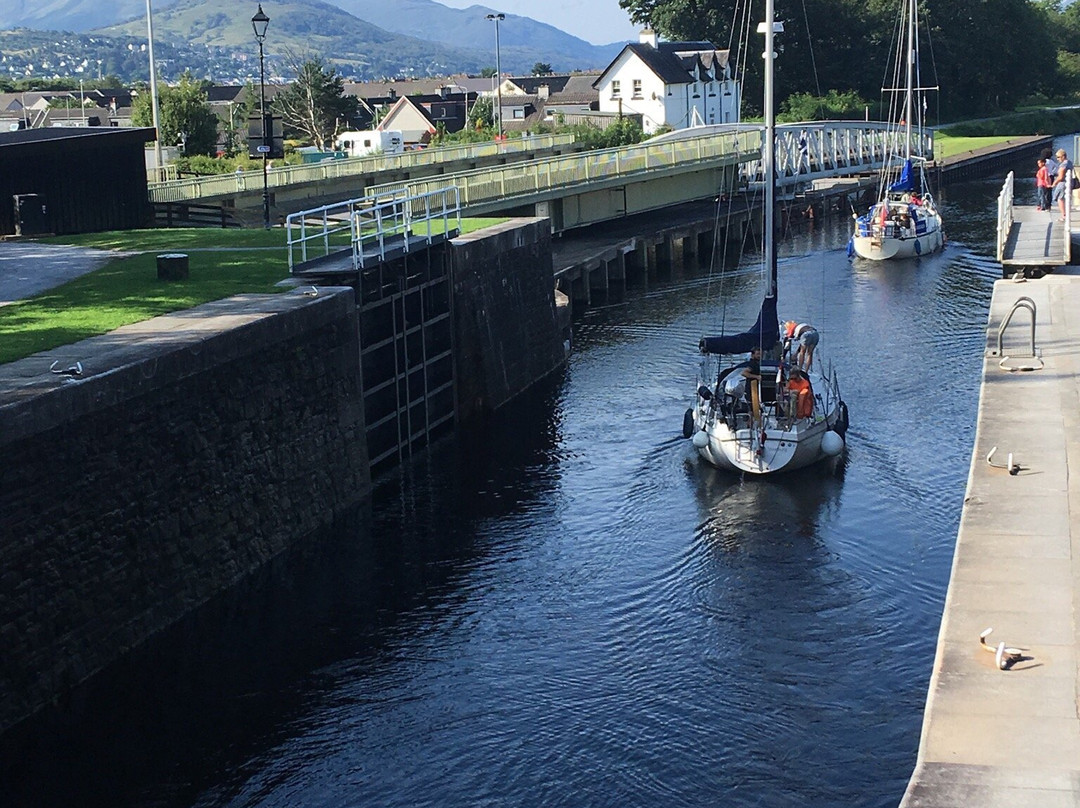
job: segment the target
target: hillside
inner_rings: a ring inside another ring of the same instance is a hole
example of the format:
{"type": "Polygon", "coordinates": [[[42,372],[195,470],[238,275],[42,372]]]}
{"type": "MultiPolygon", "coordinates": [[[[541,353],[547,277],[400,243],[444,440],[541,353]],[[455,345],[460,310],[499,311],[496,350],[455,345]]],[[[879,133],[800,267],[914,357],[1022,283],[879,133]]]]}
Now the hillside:
{"type": "MultiPolygon", "coordinates": [[[[483,16],[491,10],[480,6],[454,10],[432,0],[381,0],[272,0],[266,9],[272,19],[265,49],[276,74],[285,72],[286,55],[320,55],[350,78],[365,79],[393,76],[477,73],[484,67],[494,67],[494,25],[483,16]]],[[[180,54],[190,49],[212,52],[214,64],[244,63],[254,48],[249,6],[206,0],[153,0],[155,41],[172,43],[180,54]]],[[[0,0],[0,28],[66,31],[125,38],[123,43],[146,36],[145,0],[115,0],[109,4],[94,0],[0,0]]],[[[622,43],[598,47],[530,18],[508,15],[500,27],[502,68],[509,73],[528,73],[536,62],[547,62],[557,71],[605,67],[617,53],[622,43]]],[[[206,60],[196,57],[190,66],[197,74],[206,60]]],[[[92,61],[103,58],[101,52],[86,55],[92,61]]]]}

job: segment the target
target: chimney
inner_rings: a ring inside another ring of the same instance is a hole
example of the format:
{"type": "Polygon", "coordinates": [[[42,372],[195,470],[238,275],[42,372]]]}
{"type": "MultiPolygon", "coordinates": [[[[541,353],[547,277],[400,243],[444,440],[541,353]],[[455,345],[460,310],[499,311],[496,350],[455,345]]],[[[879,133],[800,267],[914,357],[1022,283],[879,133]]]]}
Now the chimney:
{"type": "Polygon", "coordinates": [[[546,100],[549,98],[550,90],[548,84],[541,84],[537,89],[537,95],[539,100],[546,100]]]}
{"type": "Polygon", "coordinates": [[[656,50],[658,40],[655,31],[649,28],[646,28],[641,31],[639,35],[639,43],[649,46],[656,50]]]}

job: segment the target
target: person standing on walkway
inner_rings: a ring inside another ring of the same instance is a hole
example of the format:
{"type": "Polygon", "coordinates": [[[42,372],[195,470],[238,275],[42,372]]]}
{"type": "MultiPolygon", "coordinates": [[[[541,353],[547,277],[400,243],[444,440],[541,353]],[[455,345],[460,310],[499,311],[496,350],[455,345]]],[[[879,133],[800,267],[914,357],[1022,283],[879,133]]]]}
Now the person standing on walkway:
{"type": "Polygon", "coordinates": [[[1038,210],[1051,210],[1051,195],[1052,179],[1044,158],[1039,158],[1037,162],[1036,183],[1038,195],[1038,210]]]}
{"type": "Polygon", "coordinates": [[[1069,180],[1072,174],[1073,168],[1072,162],[1067,158],[1067,154],[1064,149],[1058,149],[1055,156],[1058,162],[1057,172],[1052,184],[1052,190],[1053,198],[1058,204],[1060,216],[1060,221],[1064,222],[1066,218],[1066,205],[1068,201],[1069,180]]]}

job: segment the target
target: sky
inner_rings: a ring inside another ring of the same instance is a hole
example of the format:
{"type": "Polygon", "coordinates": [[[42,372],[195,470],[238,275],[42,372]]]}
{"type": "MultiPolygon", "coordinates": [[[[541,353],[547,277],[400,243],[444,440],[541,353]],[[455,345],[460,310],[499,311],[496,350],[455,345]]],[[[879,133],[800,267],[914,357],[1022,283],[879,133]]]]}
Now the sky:
{"type": "Polygon", "coordinates": [[[621,41],[637,41],[638,27],[630,22],[627,12],[620,8],[618,0],[527,0],[460,0],[436,0],[444,5],[453,8],[466,8],[477,5],[482,5],[495,11],[527,17],[548,24],[591,43],[601,45],[621,41]]]}

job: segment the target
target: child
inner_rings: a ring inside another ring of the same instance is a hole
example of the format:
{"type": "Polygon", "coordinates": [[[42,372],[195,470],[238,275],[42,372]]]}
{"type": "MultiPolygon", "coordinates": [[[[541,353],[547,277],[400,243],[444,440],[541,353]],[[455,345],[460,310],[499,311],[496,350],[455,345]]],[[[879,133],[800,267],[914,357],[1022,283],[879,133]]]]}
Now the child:
{"type": "Polygon", "coordinates": [[[1050,210],[1051,206],[1051,180],[1045,159],[1041,158],[1037,160],[1038,168],[1036,175],[1036,182],[1039,201],[1037,210],[1050,210]]]}

